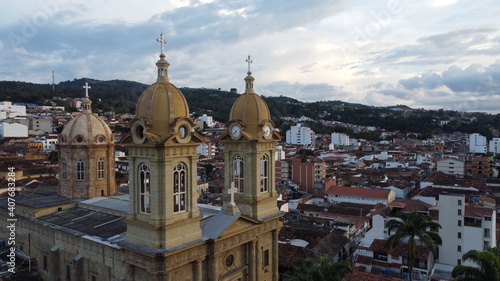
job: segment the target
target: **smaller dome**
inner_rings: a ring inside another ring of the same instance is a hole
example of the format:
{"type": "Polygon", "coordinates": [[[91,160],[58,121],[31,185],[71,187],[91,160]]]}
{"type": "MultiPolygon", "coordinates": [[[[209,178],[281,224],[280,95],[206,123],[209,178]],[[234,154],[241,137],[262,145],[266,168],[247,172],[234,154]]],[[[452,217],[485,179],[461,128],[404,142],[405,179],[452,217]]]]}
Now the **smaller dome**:
{"type": "Polygon", "coordinates": [[[263,124],[266,121],[270,121],[270,112],[268,107],[264,100],[258,95],[254,92],[253,87],[253,81],[255,80],[252,76],[250,71],[245,79],[246,84],[246,88],[245,93],[240,96],[235,102],[232,107],[230,113],[229,120],[240,120],[246,124],[245,131],[251,135],[256,137],[259,131],[259,126],[263,124]]]}
{"type": "Polygon", "coordinates": [[[66,125],[61,134],[59,143],[63,145],[96,144],[108,144],[114,141],[114,137],[108,125],[101,119],[91,113],[82,113],[74,118],[66,125]]]}
{"type": "Polygon", "coordinates": [[[91,101],[88,95],[88,89],[90,89],[87,82],[84,87],[86,90],[86,94],[82,101],[83,109],[82,113],[67,123],[61,134],[59,143],[60,145],[85,144],[85,145],[92,144],[108,144],[114,142],[114,137],[108,125],[101,119],[92,113],[91,108],[91,101]]]}

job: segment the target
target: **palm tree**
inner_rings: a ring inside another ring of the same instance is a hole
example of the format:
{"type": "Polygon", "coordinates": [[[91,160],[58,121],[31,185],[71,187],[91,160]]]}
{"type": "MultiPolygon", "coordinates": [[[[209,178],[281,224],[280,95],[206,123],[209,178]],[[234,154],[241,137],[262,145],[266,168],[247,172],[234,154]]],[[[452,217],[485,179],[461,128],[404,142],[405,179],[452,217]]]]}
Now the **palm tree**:
{"type": "Polygon", "coordinates": [[[315,262],[310,259],[298,259],[294,267],[293,276],[290,276],[285,280],[290,281],[339,281],[344,280],[344,278],[348,273],[352,272],[352,267],[348,262],[344,261],[334,262],[330,258],[326,257],[321,257],[318,262],[315,262]]]}
{"type": "Polygon", "coordinates": [[[471,250],[465,253],[462,257],[463,261],[469,260],[477,264],[479,267],[460,265],[455,266],[452,272],[452,276],[458,281],[500,281],[500,248],[494,247],[481,252],[476,250],[471,250]]]}
{"type": "Polygon", "coordinates": [[[434,256],[434,258],[437,257],[437,249],[435,244],[442,245],[442,240],[438,233],[430,231],[430,228],[442,228],[439,223],[432,221],[430,217],[424,214],[414,211],[410,213],[398,212],[395,217],[399,218],[401,220],[391,219],[387,224],[389,237],[386,242],[385,246],[388,248],[394,248],[403,242],[408,244],[408,256],[409,276],[410,280],[413,280],[413,274],[414,254],[418,243],[419,245],[427,247],[431,251],[434,256]]]}

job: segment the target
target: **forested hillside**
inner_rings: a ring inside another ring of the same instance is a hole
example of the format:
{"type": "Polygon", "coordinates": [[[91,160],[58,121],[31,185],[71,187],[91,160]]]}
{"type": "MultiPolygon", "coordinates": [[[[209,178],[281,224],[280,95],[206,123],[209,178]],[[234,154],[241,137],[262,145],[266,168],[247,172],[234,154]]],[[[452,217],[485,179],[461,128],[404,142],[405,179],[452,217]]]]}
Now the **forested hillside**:
{"type": "MultiPolygon", "coordinates": [[[[285,121],[281,117],[299,117],[304,116],[314,119],[308,123],[316,133],[329,133],[336,131],[354,134],[352,130],[342,126],[326,127],[320,124],[319,120],[335,121],[364,126],[373,126],[383,130],[419,133],[423,137],[428,137],[435,133],[460,131],[466,133],[479,133],[490,138],[497,135],[497,131],[500,130],[500,114],[495,115],[482,113],[462,113],[453,111],[437,110],[412,110],[404,106],[382,107],[376,107],[339,101],[323,101],[306,103],[284,96],[277,97],[263,97],[270,109],[273,120],[280,129],[286,130],[295,122],[285,121]]],[[[9,81],[0,81],[0,100],[6,100],[14,102],[33,103],[40,105],[49,105],[53,103],[66,106],[63,101],[54,99],[54,97],[68,97],[75,98],[84,96],[83,86],[87,81],[91,87],[90,93],[94,108],[121,113],[127,112],[134,113],[136,101],[147,85],[135,82],[119,80],[103,81],[92,79],[85,78],[66,81],[56,84],[54,92],[51,85],[9,81]]],[[[215,120],[226,122],[232,105],[240,94],[214,89],[181,87],[180,89],[186,97],[191,111],[198,115],[205,113],[213,116],[215,120]]]]}

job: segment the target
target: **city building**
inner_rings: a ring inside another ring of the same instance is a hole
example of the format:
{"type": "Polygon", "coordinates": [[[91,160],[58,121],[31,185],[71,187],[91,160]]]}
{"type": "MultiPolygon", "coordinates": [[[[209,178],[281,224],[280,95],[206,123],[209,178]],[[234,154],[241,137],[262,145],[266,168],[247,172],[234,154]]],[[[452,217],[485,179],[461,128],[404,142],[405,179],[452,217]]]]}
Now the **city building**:
{"type": "Polygon", "coordinates": [[[286,143],[290,144],[299,145],[303,145],[305,149],[306,148],[310,149],[314,149],[315,135],[314,130],[313,132],[311,128],[302,126],[300,123],[292,127],[286,132],[286,143]]]}
{"type": "Polygon", "coordinates": [[[211,128],[212,127],[215,125],[214,121],[212,116],[207,116],[207,114],[201,114],[203,115],[198,117],[198,118],[205,122],[206,126],[211,128]]]}
{"type": "Polygon", "coordinates": [[[26,114],[26,106],[24,105],[18,105],[8,101],[2,101],[4,102],[0,102],[0,120],[3,120],[9,118],[13,118],[19,116],[25,116],[26,114]]]}
{"type": "Polygon", "coordinates": [[[314,186],[316,182],[320,181],[324,178],[326,178],[326,163],[322,159],[315,157],[310,156],[308,157],[301,157],[297,156],[291,158],[291,178],[292,182],[298,184],[299,190],[308,193],[314,193],[314,186]]]}
{"type": "Polygon", "coordinates": [[[438,230],[442,240],[442,244],[439,248],[439,263],[450,266],[455,266],[460,264],[467,265],[475,265],[470,261],[462,261],[462,255],[470,250],[475,250],[482,251],[489,247],[497,247],[496,226],[496,213],[495,209],[481,206],[472,202],[463,194],[445,194],[443,193],[439,195],[439,201],[436,207],[431,208],[430,214],[432,218],[437,220],[443,227],[438,230]]]}
{"type": "Polygon", "coordinates": [[[348,135],[341,133],[339,133],[335,132],[331,134],[331,143],[334,145],[338,145],[345,146],[350,145],[350,139],[348,135]]]}
{"type": "Polygon", "coordinates": [[[395,200],[396,196],[395,192],[393,190],[387,189],[361,188],[356,187],[338,186],[333,186],[326,191],[325,199],[329,202],[336,204],[341,202],[345,202],[363,204],[378,204],[380,203],[385,205],[395,200]]]}
{"type": "Polygon", "coordinates": [[[28,126],[17,123],[14,123],[0,122],[0,139],[9,138],[27,138],[28,136],[28,126]]]}
{"type": "Polygon", "coordinates": [[[487,138],[477,133],[474,133],[469,135],[469,152],[474,153],[487,153],[488,144],[487,142],[487,138]]]}
{"type": "Polygon", "coordinates": [[[445,158],[436,161],[436,167],[438,172],[442,172],[447,174],[464,175],[465,171],[465,162],[461,160],[453,158],[445,158]]]}
{"type": "Polygon", "coordinates": [[[487,150],[495,155],[500,153],[500,138],[493,138],[493,139],[489,141],[489,150],[487,150]]]}

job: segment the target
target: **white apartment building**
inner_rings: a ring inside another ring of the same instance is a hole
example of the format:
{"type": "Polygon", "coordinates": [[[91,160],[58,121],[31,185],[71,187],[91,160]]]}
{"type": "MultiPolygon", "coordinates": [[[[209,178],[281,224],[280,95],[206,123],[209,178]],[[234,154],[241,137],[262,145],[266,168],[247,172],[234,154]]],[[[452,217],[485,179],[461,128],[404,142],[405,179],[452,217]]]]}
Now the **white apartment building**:
{"type": "Polygon", "coordinates": [[[468,261],[462,261],[462,255],[470,250],[475,250],[482,251],[488,247],[496,247],[496,214],[495,209],[485,207],[475,204],[465,204],[466,200],[465,195],[447,194],[440,194],[438,205],[434,208],[430,208],[438,211],[438,221],[442,227],[438,232],[442,238],[442,244],[439,248],[439,263],[451,266],[455,266],[459,264],[474,266],[475,264],[468,261]]]}
{"type": "Polygon", "coordinates": [[[205,156],[210,159],[211,159],[216,156],[215,155],[216,148],[215,143],[209,143],[205,144],[202,144],[197,147],[197,153],[201,155],[205,156]]]}
{"type": "Polygon", "coordinates": [[[213,117],[211,116],[207,116],[207,114],[202,114],[204,115],[197,117],[202,120],[206,123],[207,127],[213,127],[215,124],[213,120],[213,117]]]}
{"type": "Polygon", "coordinates": [[[442,172],[447,174],[464,175],[465,171],[465,162],[457,159],[451,158],[444,158],[446,159],[441,159],[437,161],[436,162],[437,172],[442,172]]]}
{"type": "Polygon", "coordinates": [[[28,137],[28,127],[24,125],[17,123],[12,123],[0,122],[0,139],[11,137],[26,138],[28,137]]]}
{"type": "Polygon", "coordinates": [[[481,135],[477,133],[474,133],[469,135],[469,152],[474,153],[487,153],[487,141],[486,137],[481,135]]]}
{"type": "Polygon", "coordinates": [[[0,102],[0,120],[3,120],[9,118],[13,118],[18,116],[22,116],[26,115],[26,106],[22,105],[16,105],[11,103],[13,102],[6,101],[2,101],[4,102],[0,102]]]}
{"type": "Polygon", "coordinates": [[[58,139],[58,135],[54,134],[50,134],[50,135],[42,137],[40,140],[43,144],[43,150],[53,151],[57,150],[58,139]]]}
{"type": "Polygon", "coordinates": [[[495,155],[500,153],[500,138],[493,138],[493,139],[489,141],[489,152],[491,152],[495,155]]]}
{"type": "Polygon", "coordinates": [[[298,124],[296,125],[291,127],[286,133],[286,141],[288,144],[305,145],[303,146],[310,149],[314,149],[315,137],[315,133],[308,127],[304,127],[300,125],[302,124],[298,124]]]}
{"type": "Polygon", "coordinates": [[[350,139],[348,135],[341,133],[339,133],[335,132],[331,134],[331,143],[335,145],[350,145],[350,139]]]}

